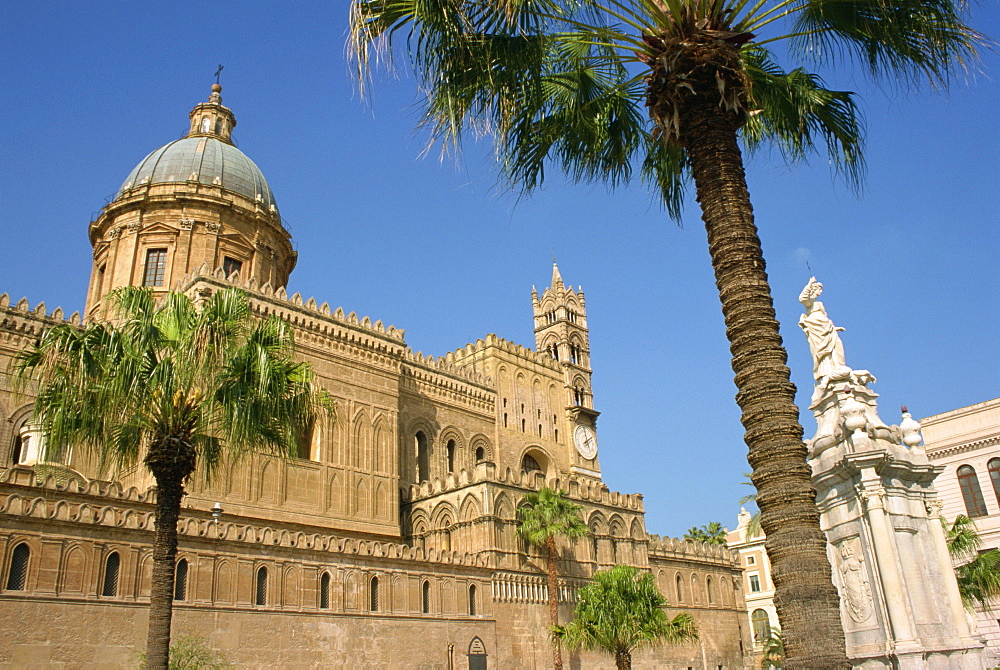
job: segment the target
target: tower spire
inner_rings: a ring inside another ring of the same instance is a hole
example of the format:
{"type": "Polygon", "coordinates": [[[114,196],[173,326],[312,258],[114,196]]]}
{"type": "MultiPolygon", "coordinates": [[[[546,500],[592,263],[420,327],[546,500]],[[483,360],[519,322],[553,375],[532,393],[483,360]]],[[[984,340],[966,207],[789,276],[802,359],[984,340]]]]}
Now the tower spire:
{"type": "Polygon", "coordinates": [[[555,259],[553,257],[553,266],[551,284],[552,288],[556,289],[560,289],[564,288],[564,283],[555,259]]]}

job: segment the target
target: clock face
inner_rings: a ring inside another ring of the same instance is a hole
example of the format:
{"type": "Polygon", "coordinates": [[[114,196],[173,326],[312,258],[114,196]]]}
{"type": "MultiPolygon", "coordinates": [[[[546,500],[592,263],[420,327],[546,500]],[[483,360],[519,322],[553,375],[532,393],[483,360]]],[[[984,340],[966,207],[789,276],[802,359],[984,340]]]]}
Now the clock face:
{"type": "Polygon", "coordinates": [[[597,438],[593,429],[588,426],[578,425],[574,432],[574,444],[579,454],[584,458],[589,460],[594,458],[597,454],[597,438]]]}

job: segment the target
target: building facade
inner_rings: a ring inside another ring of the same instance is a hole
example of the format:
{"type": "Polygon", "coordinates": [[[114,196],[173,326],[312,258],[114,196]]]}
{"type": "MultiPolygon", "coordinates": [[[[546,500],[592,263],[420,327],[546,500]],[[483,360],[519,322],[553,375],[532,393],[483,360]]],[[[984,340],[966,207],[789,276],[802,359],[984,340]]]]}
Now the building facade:
{"type": "MultiPolygon", "coordinates": [[[[935,483],[943,505],[942,515],[950,524],[958,515],[965,515],[973,519],[983,542],[982,550],[1000,548],[1000,398],[998,398],[929,417],[920,420],[928,458],[937,465],[945,467],[935,483]]],[[[987,610],[977,609],[975,613],[977,633],[986,642],[991,666],[1000,663],[1000,603],[987,610]]]]}
{"type": "Polygon", "coordinates": [[[736,530],[727,533],[727,546],[737,552],[744,571],[744,579],[743,586],[747,608],[747,624],[751,633],[754,667],[758,667],[759,661],[764,649],[764,644],[774,631],[780,631],[780,626],[773,600],[774,596],[774,585],[771,575],[771,567],[765,549],[765,535],[758,529],[753,529],[751,523],[752,515],[741,507],[736,530]]]}
{"type": "MultiPolygon", "coordinates": [[[[256,315],[278,315],[295,327],[296,355],[312,365],[316,380],[336,401],[336,418],[319,420],[302,439],[296,459],[255,456],[208,481],[198,472],[187,488],[179,533],[173,633],[199,635],[240,667],[533,668],[550,663],[544,560],[516,538],[516,511],[524,494],[546,485],[562,489],[582,507],[591,535],[561,547],[561,617],[570,616],[576,591],[596,570],[623,563],[651,570],[673,607],[693,613],[701,639],[683,646],[655,648],[636,656],[637,667],[742,668],[749,641],[739,562],[728,549],[650,536],[645,528],[642,495],[611,492],[601,478],[584,293],[566,284],[554,265],[550,287],[531,296],[536,339],[534,350],[491,335],[437,358],[410,351],[401,329],[285,291],[297,258],[269,187],[258,167],[231,143],[236,117],[223,105],[218,84],[207,101],[191,110],[189,134],[152,152],[135,167],[89,229],[94,261],[84,313],[68,317],[73,324],[105,317],[109,292],[123,285],[147,286],[157,295],[175,288],[201,298],[230,285],[246,290],[256,315]]],[[[154,489],[144,470],[104,473],[87,453],[69,446],[54,456],[30,422],[31,398],[14,393],[14,381],[5,371],[0,379],[0,622],[0,666],[132,667],[144,643],[150,578],[154,489]]],[[[66,315],[1,294],[0,299],[0,370],[66,315]]],[[[613,667],[612,657],[568,654],[570,667],[613,667]]]]}

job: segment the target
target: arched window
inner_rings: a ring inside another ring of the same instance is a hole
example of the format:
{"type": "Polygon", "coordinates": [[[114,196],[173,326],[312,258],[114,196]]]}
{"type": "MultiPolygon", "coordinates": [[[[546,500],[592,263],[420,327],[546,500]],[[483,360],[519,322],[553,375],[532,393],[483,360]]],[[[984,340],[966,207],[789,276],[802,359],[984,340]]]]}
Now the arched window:
{"type": "Polygon", "coordinates": [[[418,481],[424,481],[429,479],[429,467],[430,463],[427,437],[422,431],[418,431],[415,436],[415,440],[417,456],[417,475],[418,481]]]}
{"type": "Polygon", "coordinates": [[[469,586],[469,600],[468,604],[470,616],[476,616],[478,612],[477,601],[477,589],[474,584],[469,586]]]}
{"type": "Polygon", "coordinates": [[[261,567],[257,570],[256,577],[254,605],[263,606],[267,605],[268,591],[268,573],[266,567],[261,567]]]}
{"type": "Polygon", "coordinates": [[[456,442],[452,439],[447,442],[446,450],[447,458],[447,462],[448,472],[455,472],[455,460],[456,442]]]}
{"type": "Polygon", "coordinates": [[[485,449],[481,446],[476,449],[475,453],[476,461],[480,462],[485,460],[485,449]]]}
{"type": "Polygon", "coordinates": [[[322,609],[330,609],[330,603],[331,578],[329,572],[323,572],[320,582],[320,600],[319,607],[322,609]]]}
{"type": "Polygon", "coordinates": [[[763,644],[763,642],[770,638],[770,628],[769,619],[766,611],[762,609],[755,609],[751,616],[751,620],[753,629],[754,641],[757,644],[763,644]]]}
{"type": "Polygon", "coordinates": [[[370,581],[370,598],[369,607],[370,611],[375,612],[379,611],[379,580],[377,576],[373,576],[370,581]]]}
{"type": "Polygon", "coordinates": [[[30,556],[30,550],[27,544],[23,542],[15,547],[12,553],[6,588],[7,590],[18,591],[25,590],[27,573],[30,556]]]}
{"type": "Polygon", "coordinates": [[[16,465],[22,462],[26,455],[30,438],[19,431],[14,434],[13,446],[11,454],[11,464],[16,465]]]}
{"type": "Polygon", "coordinates": [[[537,461],[533,456],[529,454],[525,454],[522,460],[522,470],[526,472],[541,471],[543,470],[537,461]]]}
{"type": "Polygon", "coordinates": [[[957,475],[967,512],[969,517],[975,517],[987,515],[985,503],[976,472],[970,465],[962,465],[957,470],[957,475]]]}
{"type": "Polygon", "coordinates": [[[988,463],[988,469],[995,495],[997,499],[998,503],[1000,503],[1000,458],[993,458],[988,463]]]}
{"type": "Polygon", "coordinates": [[[117,552],[113,552],[106,557],[105,568],[101,595],[108,597],[116,597],[118,594],[118,582],[120,566],[120,557],[117,552]]]}
{"type": "Polygon", "coordinates": [[[425,614],[430,613],[430,582],[425,580],[422,584],[421,591],[421,612],[425,614]]]}
{"type": "Polygon", "coordinates": [[[312,450],[315,434],[315,423],[311,419],[308,424],[298,431],[295,437],[296,441],[296,456],[301,459],[307,460],[312,459],[312,450]]]}
{"type": "Polygon", "coordinates": [[[215,133],[218,134],[222,134],[222,121],[221,119],[217,119],[215,125],[215,133]]]}
{"type": "Polygon", "coordinates": [[[591,552],[592,558],[595,563],[599,563],[599,538],[598,538],[594,528],[591,528],[590,538],[591,542],[591,552]]]}
{"type": "Polygon", "coordinates": [[[707,600],[709,604],[714,604],[715,602],[713,587],[713,583],[710,576],[706,578],[706,586],[707,600]]]}
{"type": "Polygon", "coordinates": [[[441,549],[444,551],[451,551],[451,538],[450,523],[446,523],[442,530],[441,537],[442,540],[441,545],[441,549]]]}
{"type": "Polygon", "coordinates": [[[187,560],[182,558],[177,563],[175,571],[174,600],[183,601],[186,599],[186,589],[188,573],[188,564],[187,560]]]}
{"type": "Polygon", "coordinates": [[[675,578],[677,599],[677,602],[680,603],[684,602],[683,587],[683,581],[681,575],[678,573],[675,578]]]}

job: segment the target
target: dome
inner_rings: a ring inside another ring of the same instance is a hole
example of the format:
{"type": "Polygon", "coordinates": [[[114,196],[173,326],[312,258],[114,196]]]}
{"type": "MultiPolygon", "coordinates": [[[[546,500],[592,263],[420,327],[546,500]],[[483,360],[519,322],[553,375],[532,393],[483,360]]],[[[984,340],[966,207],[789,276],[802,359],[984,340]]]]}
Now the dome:
{"type": "Polygon", "coordinates": [[[115,200],[129,189],[147,185],[196,181],[206,185],[216,185],[259,203],[266,209],[277,214],[277,207],[271,190],[259,168],[236,147],[212,136],[189,137],[170,143],[152,152],[132,170],[116,194],[115,200]]]}

